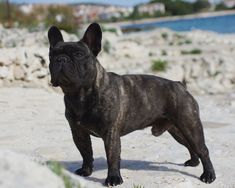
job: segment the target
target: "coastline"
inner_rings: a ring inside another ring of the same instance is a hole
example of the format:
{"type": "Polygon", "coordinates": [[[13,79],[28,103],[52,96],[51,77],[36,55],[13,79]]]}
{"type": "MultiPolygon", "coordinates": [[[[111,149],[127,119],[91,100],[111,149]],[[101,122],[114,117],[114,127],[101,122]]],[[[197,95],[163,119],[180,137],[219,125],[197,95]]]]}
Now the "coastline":
{"type": "Polygon", "coordinates": [[[194,14],[183,15],[177,16],[169,16],[163,17],[151,18],[138,20],[124,21],[112,23],[108,23],[104,24],[105,26],[110,27],[124,27],[128,25],[133,25],[137,24],[150,23],[166,21],[184,20],[188,19],[201,18],[211,17],[222,16],[231,15],[235,14],[235,10],[227,10],[225,11],[220,11],[210,12],[206,12],[194,14]]]}

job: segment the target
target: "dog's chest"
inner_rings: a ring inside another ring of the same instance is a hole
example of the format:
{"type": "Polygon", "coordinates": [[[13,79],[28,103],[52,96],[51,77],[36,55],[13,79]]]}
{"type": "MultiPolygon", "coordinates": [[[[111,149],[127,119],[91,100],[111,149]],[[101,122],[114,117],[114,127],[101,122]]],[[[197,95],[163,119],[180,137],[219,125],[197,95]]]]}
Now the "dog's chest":
{"type": "Polygon", "coordinates": [[[70,98],[66,98],[65,101],[65,105],[67,110],[70,114],[69,117],[71,117],[74,123],[75,122],[76,122],[76,126],[80,128],[85,129],[90,132],[90,134],[100,137],[103,134],[101,133],[102,127],[102,114],[100,113],[99,106],[95,105],[95,102],[93,101],[81,101],[81,99],[77,97],[76,97],[72,99],[70,98]]]}

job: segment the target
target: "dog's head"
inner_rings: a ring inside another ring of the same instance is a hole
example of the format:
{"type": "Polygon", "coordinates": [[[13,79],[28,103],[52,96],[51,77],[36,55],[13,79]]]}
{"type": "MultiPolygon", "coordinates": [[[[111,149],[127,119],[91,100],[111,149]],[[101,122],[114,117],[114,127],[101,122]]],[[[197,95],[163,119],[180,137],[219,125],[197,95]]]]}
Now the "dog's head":
{"type": "Polygon", "coordinates": [[[49,67],[51,75],[51,82],[53,86],[60,86],[63,90],[67,90],[84,87],[85,88],[90,88],[94,84],[96,77],[97,73],[96,66],[96,57],[101,49],[101,44],[102,34],[100,26],[96,23],[92,23],[87,29],[83,37],[80,41],[76,42],[64,42],[63,37],[60,31],[57,27],[53,26],[49,29],[48,34],[50,45],[50,49],[49,56],[50,62],[49,67]]]}

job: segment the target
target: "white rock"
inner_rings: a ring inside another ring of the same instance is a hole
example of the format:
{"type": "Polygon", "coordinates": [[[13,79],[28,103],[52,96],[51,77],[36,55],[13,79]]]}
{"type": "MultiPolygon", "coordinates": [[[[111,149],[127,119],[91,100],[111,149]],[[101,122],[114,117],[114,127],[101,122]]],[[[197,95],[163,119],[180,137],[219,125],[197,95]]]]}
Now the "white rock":
{"type": "Polygon", "coordinates": [[[64,188],[64,184],[60,178],[50,171],[47,167],[43,166],[40,165],[32,161],[27,157],[24,155],[13,152],[12,151],[0,150],[0,187],[3,188],[58,188],[64,188]]]}
{"type": "Polygon", "coordinates": [[[25,72],[23,68],[21,66],[17,65],[13,67],[15,68],[13,69],[14,73],[14,78],[17,80],[23,80],[25,77],[25,72]]]}
{"type": "Polygon", "coordinates": [[[12,53],[12,51],[10,51],[7,49],[2,48],[1,50],[0,48],[0,65],[8,66],[9,65],[13,63],[11,56],[14,56],[15,53],[12,53]]]}
{"type": "Polygon", "coordinates": [[[1,67],[0,68],[0,78],[6,78],[9,74],[10,73],[9,68],[8,68],[4,66],[3,66],[1,67]]]}
{"type": "Polygon", "coordinates": [[[35,74],[36,78],[40,78],[39,79],[46,77],[48,74],[49,76],[49,74],[48,70],[44,68],[44,69],[39,70],[41,71],[36,71],[35,74]]]}

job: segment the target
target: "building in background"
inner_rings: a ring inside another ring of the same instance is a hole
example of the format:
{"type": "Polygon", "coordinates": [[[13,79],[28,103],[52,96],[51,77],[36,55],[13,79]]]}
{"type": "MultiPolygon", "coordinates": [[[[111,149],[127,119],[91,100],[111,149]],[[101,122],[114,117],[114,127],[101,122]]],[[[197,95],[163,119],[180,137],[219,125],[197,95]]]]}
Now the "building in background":
{"type": "Polygon", "coordinates": [[[133,8],[119,6],[104,4],[100,4],[83,3],[74,5],[75,10],[74,11],[75,17],[81,22],[87,22],[101,20],[106,21],[117,18],[125,17],[131,14],[133,10],[133,8]]]}
{"type": "Polygon", "coordinates": [[[21,12],[25,14],[29,14],[33,12],[34,5],[32,4],[21,4],[23,5],[19,5],[19,8],[21,12]]]}
{"type": "Polygon", "coordinates": [[[137,6],[138,12],[141,14],[146,14],[146,13],[150,15],[154,15],[156,12],[161,13],[165,13],[165,5],[162,3],[150,3],[146,4],[141,4],[137,6]]]}
{"type": "Polygon", "coordinates": [[[222,3],[228,8],[234,8],[235,6],[235,0],[223,0],[222,3]]]}

